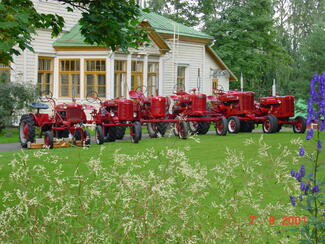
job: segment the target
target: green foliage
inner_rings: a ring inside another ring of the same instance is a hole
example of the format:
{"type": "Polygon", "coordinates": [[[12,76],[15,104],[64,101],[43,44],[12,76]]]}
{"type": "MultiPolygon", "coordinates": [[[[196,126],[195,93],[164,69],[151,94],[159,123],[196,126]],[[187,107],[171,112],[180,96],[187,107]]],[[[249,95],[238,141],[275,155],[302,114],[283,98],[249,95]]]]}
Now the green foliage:
{"type": "Polygon", "coordinates": [[[15,82],[16,83],[8,82],[0,82],[0,131],[7,126],[12,125],[16,117],[22,109],[26,108],[30,102],[35,101],[36,95],[36,89],[34,85],[15,82]]]}
{"type": "Polygon", "coordinates": [[[272,7],[270,0],[255,1],[253,0],[246,0],[242,1],[237,1],[224,9],[220,14],[220,18],[209,20],[206,24],[205,28],[207,32],[215,37],[214,47],[225,62],[239,78],[242,71],[246,84],[245,89],[251,89],[256,90],[268,88],[270,89],[278,67],[288,65],[290,59],[279,42],[277,40],[274,26],[272,7]]]}
{"type": "Polygon", "coordinates": [[[63,18],[55,14],[45,14],[37,13],[33,5],[33,2],[29,0],[25,1],[17,0],[1,0],[0,4],[0,63],[8,65],[12,60],[12,55],[19,55],[21,50],[27,49],[32,50],[31,42],[37,28],[51,28],[52,32],[52,36],[57,36],[62,29],[64,22],[63,18]]]}
{"type": "MultiPolygon", "coordinates": [[[[143,42],[148,40],[146,32],[143,28],[139,27],[139,18],[141,11],[135,0],[123,0],[117,1],[113,0],[105,1],[79,0],[56,0],[65,5],[68,11],[73,11],[78,10],[82,11],[82,17],[80,20],[81,28],[81,32],[85,37],[85,41],[89,43],[107,47],[113,50],[120,48],[125,51],[130,47],[136,48],[143,42]]],[[[1,0],[0,4],[0,63],[8,65],[12,60],[12,55],[19,55],[21,50],[28,49],[33,51],[31,44],[35,33],[38,28],[50,28],[52,32],[52,36],[55,37],[61,32],[64,25],[64,19],[56,14],[46,14],[38,13],[34,7],[32,0],[20,1],[22,0],[1,0]]]]}

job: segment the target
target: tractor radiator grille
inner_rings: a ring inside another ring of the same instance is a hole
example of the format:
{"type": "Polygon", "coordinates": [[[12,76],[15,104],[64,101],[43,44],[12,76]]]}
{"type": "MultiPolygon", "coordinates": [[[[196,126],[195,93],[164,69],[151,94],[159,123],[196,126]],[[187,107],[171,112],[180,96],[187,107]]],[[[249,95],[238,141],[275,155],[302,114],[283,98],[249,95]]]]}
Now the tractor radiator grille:
{"type": "Polygon", "coordinates": [[[67,119],[73,121],[81,121],[82,119],[82,110],[79,108],[69,108],[67,114],[68,114],[67,119]]]}

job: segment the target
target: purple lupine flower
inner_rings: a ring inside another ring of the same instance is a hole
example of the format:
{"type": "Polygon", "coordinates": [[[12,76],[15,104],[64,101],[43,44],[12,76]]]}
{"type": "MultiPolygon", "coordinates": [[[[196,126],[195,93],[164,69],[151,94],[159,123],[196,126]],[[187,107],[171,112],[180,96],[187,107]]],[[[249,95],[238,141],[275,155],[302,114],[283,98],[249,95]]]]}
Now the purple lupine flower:
{"type": "Polygon", "coordinates": [[[317,150],[320,151],[322,150],[322,142],[319,140],[318,139],[317,146],[317,150]]]}
{"type": "Polygon", "coordinates": [[[304,194],[307,195],[310,187],[310,184],[308,184],[305,186],[305,190],[304,194]]]}
{"type": "Polygon", "coordinates": [[[294,197],[290,195],[290,200],[292,205],[295,206],[296,205],[296,201],[294,197]]]}
{"type": "Polygon", "coordinates": [[[313,176],[313,172],[312,171],[309,175],[308,173],[308,178],[311,178],[313,176]]]}
{"type": "Polygon", "coordinates": [[[295,177],[295,172],[292,168],[291,172],[291,176],[294,177],[295,177]]]}
{"type": "Polygon", "coordinates": [[[299,196],[299,200],[302,201],[303,199],[303,195],[301,193],[299,196]]]}
{"type": "Polygon", "coordinates": [[[301,147],[299,151],[299,156],[304,156],[305,152],[305,151],[303,147],[301,147]]]}
{"type": "Polygon", "coordinates": [[[305,183],[303,182],[301,182],[300,187],[301,191],[304,191],[305,189],[305,183]]]}
{"type": "Polygon", "coordinates": [[[315,130],[311,129],[307,131],[306,140],[309,140],[313,137],[314,131],[315,130]]]}
{"type": "Polygon", "coordinates": [[[299,172],[300,176],[303,177],[305,176],[305,167],[303,163],[301,166],[301,168],[299,172]]]}
{"type": "Polygon", "coordinates": [[[320,186],[316,185],[312,188],[312,192],[314,193],[318,193],[319,191],[319,187],[320,186]]]}
{"type": "Polygon", "coordinates": [[[301,176],[299,172],[296,172],[295,176],[296,180],[300,182],[302,177],[301,176]]]}

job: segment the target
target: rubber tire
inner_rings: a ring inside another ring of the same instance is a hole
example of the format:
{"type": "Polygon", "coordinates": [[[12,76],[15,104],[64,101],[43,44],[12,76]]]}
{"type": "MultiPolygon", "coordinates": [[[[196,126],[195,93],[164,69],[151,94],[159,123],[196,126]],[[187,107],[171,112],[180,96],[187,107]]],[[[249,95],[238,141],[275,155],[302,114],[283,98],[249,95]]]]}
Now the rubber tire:
{"type": "Polygon", "coordinates": [[[111,126],[107,127],[106,131],[106,135],[105,140],[107,142],[114,142],[116,140],[117,134],[116,126],[111,126]]]}
{"type": "Polygon", "coordinates": [[[132,130],[132,132],[136,135],[132,136],[131,137],[131,141],[134,143],[138,143],[141,139],[142,132],[140,131],[142,131],[141,124],[139,121],[135,121],[132,127],[133,132],[132,130]]]}
{"type": "Polygon", "coordinates": [[[280,132],[282,128],[282,124],[279,124],[277,130],[277,132],[280,132]]]}
{"type": "Polygon", "coordinates": [[[74,140],[77,141],[81,140],[81,135],[80,130],[76,130],[73,137],[74,137],[74,140]]]}
{"type": "Polygon", "coordinates": [[[56,130],[55,133],[55,137],[60,139],[63,138],[68,138],[69,136],[69,130],[67,129],[65,130],[56,130]]]}
{"type": "Polygon", "coordinates": [[[103,144],[105,140],[104,141],[104,137],[102,127],[101,125],[97,125],[95,129],[95,136],[96,144],[100,145],[103,144]]]}
{"type": "Polygon", "coordinates": [[[277,118],[273,115],[268,115],[266,120],[264,121],[262,125],[263,131],[265,133],[276,133],[278,129],[278,122],[277,118]],[[268,131],[265,127],[265,124],[268,120],[270,124],[270,128],[268,131]]]}
{"type": "Polygon", "coordinates": [[[306,120],[305,118],[301,116],[298,116],[294,119],[296,120],[300,120],[302,124],[302,128],[301,131],[297,130],[296,126],[294,125],[293,124],[293,129],[294,133],[305,133],[306,129],[306,120]]]}
{"type": "Polygon", "coordinates": [[[116,139],[118,140],[122,140],[124,138],[126,127],[124,126],[116,126],[116,139]]]}
{"type": "Polygon", "coordinates": [[[180,139],[187,139],[189,131],[188,126],[188,125],[185,121],[181,121],[179,124],[180,127],[182,127],[183,131],[182,135],[178,130],[178,135],[180,139]]]}
{"type": "Polygon", "coordinates": [[[228,131],[228,121],[225,117],[221,117],[221,119],[217,122],[216,123],[216,134],[220,136],[226,136],[228,131]],[[222,130],[218,130],[217,125],[218,122],[220,122],[224,125],[223,126],[222,130]]]}
{"type": "Polygon", "coordinates": [[[147,128],[149,135],[150,138],[157,138],[158,136],[158,130],[157,126],[158,126],[156,122],[156,131],[154,127],[153,128],[153,123],[147,123],[147,128]]]}
{"type": "Polygon", "coordinates": [[[248,133],[252,132],[252,131],[254,128],[254,122],[250,121],[240,121],[240,132],[250,132],[248,133]]]}
{"type": "Polygon", "coordinates": [[[207,131],[208,133],[210,127],[210,123],[208,122],[200,121],[202,122],[198,122],[198,126],[197,133],[201,135],[206,134],[207,134],[207,131]]]}
{"type": "Polygon", "coordinates": [[[198,125],[199,127],[198,122],[194,121],[195,122],[187,122],[187,124],[188,132],[191,134],[189,135],[193,135],[197,134],[198,127],[198,125]]]}
{"type": "Polygon", "coordinates": [[[51,149],[53,148],[53,136],[51,131],[46,131],[44,134],[44,145],[45,145],[51,149]],[[47,136],[49,139],[48,143],[47,145],[46,140],[47,136]]]}
{"type": "Polygon", "coordinates": [[[240,121],[237,116],[230,116],[228,119],[227,124],[227,128],[229,133],[237,134],[240,130],[240,121]],[[232,120],[235,124],[235,128],[234,130],[230,130],[229,127],[229,125],[232,120]]]}
{"type": "Polygon", "coordinates": [[[88,130],[84,130],[85,145],[86,146],[90,145],[91,143],[91,136],[88,130]]]}
{"type": "Polygon", "coordinates": [[[169,124],[168,122],[159,122],[157,125],[157,129],[161,136],[163,137],[165,135],[168,128],[169,124]]]}
{"type": "Polygon", "coordinates": [[[23,114],[20,120],[19,127],[19,138],[21,145],[23,148],[27,148],[27,143],[30,142],[32,143],[35,142],[35,122],[33,116],[29,114],[23,114]],[[22,141],[22,139],[20,135],[20,132],[22,124],[23,123],[27,124],[29,128],[28,135],[26,139],[26,142],[22,141]]]}

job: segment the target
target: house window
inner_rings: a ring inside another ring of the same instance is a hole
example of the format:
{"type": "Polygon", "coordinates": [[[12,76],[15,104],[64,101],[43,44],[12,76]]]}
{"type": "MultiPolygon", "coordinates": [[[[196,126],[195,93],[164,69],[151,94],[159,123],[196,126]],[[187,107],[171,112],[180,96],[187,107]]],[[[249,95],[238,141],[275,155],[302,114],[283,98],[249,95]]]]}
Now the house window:
{"type": "Polygon", "coordinates": [[[131,79],[131,89],[133,90],[137,90],[139,87],[142,91],[143,87],[143,62],[141,61],[132,61],[131,72],[132,70],[131,79]]]}
{"type": "Polygon", "coordinates": [[[147,86],[148,96],[153,95],[158,95],[159,83],[159,63],[155,62],[149,62],[148,65],[148,82],[147,86]]]}
{"type": "Polygon", "coordinates": [[[0,64],[0,81],[6,81],[6,82],[10,81],[10,67],[6,65],[2,64],[0,64]]]}
{"type": "Polygon", "coordinates": [[[60,65],[60,89],[59,96],[62,97],[80,97],[80,60],[78,59],[63,59],[59,61],[60,65]]]}
{"type": "Polygon", "coordinates": [[[212,90],[215,91],[218,89],[218,79],[213,79],[212,82],[212,90]]]}
{"type": "Polygon", "coordinates": [[[186,67],[184,66],[178,66],[177,69],[177,91],[185,91],[185,79],[186,67]]]}
{"type": "Polygon", "coordinates": [[[126,91],[127,93],[127,61],[121,60],[115,60],[114,69],[114,96],[116,97],[120,97],[124,96],[125,97],[127,96],[126,91]]]}
{"type": "Polygon", "coordinates": [[[87,59],[89,60],[85,60],[85,83],[86,81],[85,89],[85,93],[86,95],[94,91],[97,92],[98,96],[101,97],[106,97],[106,60],[104,59],[87,59]]]}
{"type": "Polygon", "coordinates": [[[39,57],[38,62],[38,81],[37,79],[38,88],[41,94],[44,95],[49,95],[52,93],[53,75],[53,61],[54,59],[50,57],[39,57]]]}

